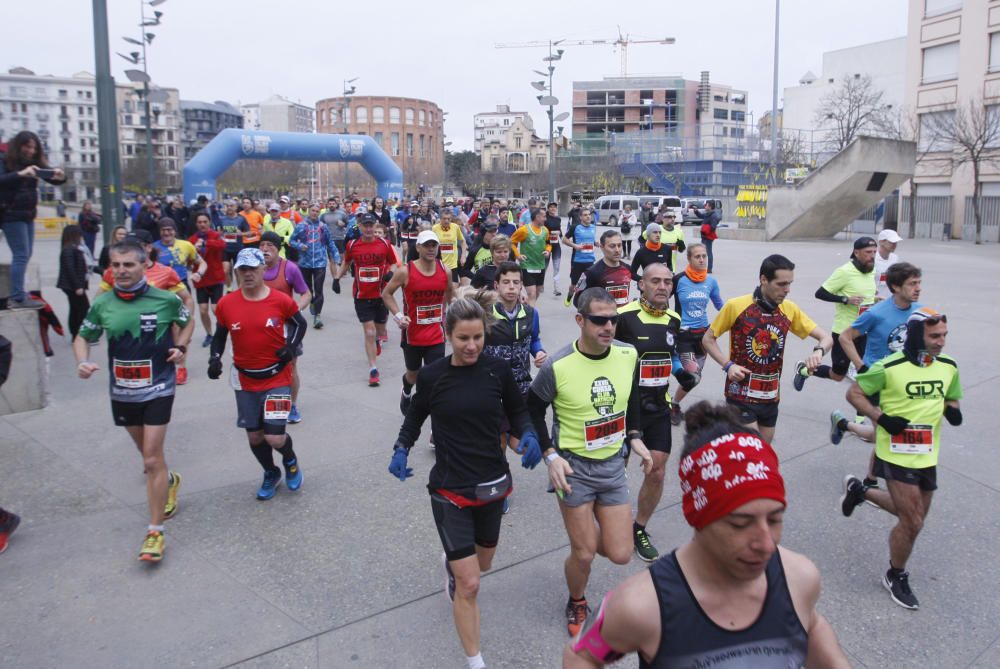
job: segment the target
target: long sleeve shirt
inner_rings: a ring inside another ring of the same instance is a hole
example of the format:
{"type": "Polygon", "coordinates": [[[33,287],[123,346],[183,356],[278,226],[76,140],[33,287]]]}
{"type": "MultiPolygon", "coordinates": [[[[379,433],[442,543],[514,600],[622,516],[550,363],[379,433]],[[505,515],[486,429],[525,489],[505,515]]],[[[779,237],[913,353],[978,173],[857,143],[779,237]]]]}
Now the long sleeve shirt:
{"type": "Polygon", "coordinates": [[[289,246],[299,251],[300,255],[297,263],[300,267],[310,269],[326,268],[328,256],[338,265],[341,261],[341,256],[327,225],[323,222],[307,219],[297,225],[289,241],[289,246]]]}

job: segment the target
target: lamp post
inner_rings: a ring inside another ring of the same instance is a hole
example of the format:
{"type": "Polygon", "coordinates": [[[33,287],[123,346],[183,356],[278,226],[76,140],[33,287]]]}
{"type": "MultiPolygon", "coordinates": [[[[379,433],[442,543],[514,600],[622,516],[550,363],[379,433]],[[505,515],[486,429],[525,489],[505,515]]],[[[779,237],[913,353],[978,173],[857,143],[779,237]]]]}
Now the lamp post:
{"type": "Polygon", "coordinates": [[[117,123],[115,84],[111,72],[106,0],[93,0],[92,8],[94,31],[97,108],[98,117],[100,193],[105,244],[109,241],[112,229],[123,223],[124,215],[121,204],[121,175],[117,123]]]}
{"type": "Polygon", "coordinates": [[[443,175],[442,198],[447,197],[448,181],[447,152],[447,147],[452,145],[452,141],[448,141],[443,144],[444,149],[443,154],[443,175]]]}
{"type": "Polygon", "coordinates": [[[155,179],[150,91],[150,79],[147,66],[147,45],[151,43],[155,37],[154,33],[145,31],[147,28],[160,25],[163,13],[157,10],[153,12],[153,17],[148,19],[145,13],[146,4],[153,8],[162,4],[167,0],[140,0],[140,40],[127,37],[122,38],[127,42],[141,47],[141,53],[133,52],[128,56],[117,54],[134,65],[142,63],[142,70],[126,70],[126,75],[132,83],[143,83],[141,95],[144,105],[146,140],[147,178],[147,189],[151,194],[155,189],[155,179]]]}
{"type": "Polygon", "coordinates": [[[771,123],[771,166],[774,173],[774,178],[777,178],[778,159],[777,132],[778,89],[779,40],[779,30],[780,0],[775,0],[774,46],[773,79],[771,123]]]}
{"type": "MultiPolygon", "coordinates": [[[[349,96],[353,95],[356,91],[356,87],[351,84],[359,79],[359,76],[348,80],[344,80],[343,85],[343,92],[344,102],[341,111],[341,115],[344,127],[344,134],[348,134],[348,123],[347,119],[349,112],[349,96]]],[[[349,181],[349,162],[345,160],[344,167],[345,200],[350,194],[349,181]]]]}
{"type": "MultiPolygon", "coordinates": [[[[553,47],[559,45],[563,40],[554,41],[549,40],[549,55],[541,59],[548,64],[547,69],[548,82],[547,89],[548,95],[540,95],[536,97],[542,105],[547,107],[547,114],[549,122],[549,159],[548,163],[549,183],[549,202],[556,201],[554,163],[555,150],[554,135],[554,106],[558,104],[558,100],[553,94],[553,75],[555,68],[554,63],[561,60],[564,50],[559,48],[553,54],[553,47]]],[[[533,86],[540,90],[536,83],[541,83],[544,87],[544,82],[534,82],[533,86]]]]}

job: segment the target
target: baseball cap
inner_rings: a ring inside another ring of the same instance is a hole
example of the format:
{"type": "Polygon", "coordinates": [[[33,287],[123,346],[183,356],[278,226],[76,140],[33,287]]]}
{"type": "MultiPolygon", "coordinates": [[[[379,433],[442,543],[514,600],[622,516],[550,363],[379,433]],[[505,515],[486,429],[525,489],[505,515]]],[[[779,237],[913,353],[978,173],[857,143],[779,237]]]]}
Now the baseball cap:
{"type": "Polygon", "coordinates": [[[365,214],[360,217],[359,224],[365,225],[366,224],[374,224],[378,221],[375,216],[371,214],[365,214]]]}
{"type": "Polygon", "coordinates": [[[287,196],[281,196],[280,198],[279,196],[279,201],[283,203],[290,203],[290,198],[287,196]]]}
{"type": "Polygon", "coordinates": [[[492,231],[494,232],[498,230],[498,225],[495,221],[493,222],[488,222],[484,223],[483,228],[482,228],[484,232],[488,232],[492,231]]]}
{"type": "Polygon", "coordinates": [[[646,234],[662,232],[662,228],[657,222],[652,222],[647,225],[645,229],[646,234]]]}
{"type": "Polygon", "coordinates": [[[413,207],[418,206],[419,206],[419,202],[415,200],[411,200],[413,201],[410,201],[409,206],[413,207]]]}
{"type": "Polygon", "coordinates": [[[438,237],[433,231],[429,230],[423,230],[418,234],[416,242],[417,245],[421,245],[430,242],[439,243],[438,237]]]}
{"type": "Polygon", "coordinates": [[[276,203],[271,203],[268,208],[268,211],[280,211],[280,206],[276,203]]]}
{"type": "Polygon", "coordinates": [[[858,250],[868,248],[873,246],[877,246],[877,242],[872,237],[868,236],[863,236],[854,241],[853,248],[854,250],[858,250]]]}
{"type": "Polygon", "coordinates": [[[892,243],[898,243],[902,239],[896,231],[891,229],[884,229],[879,233],[878,238],[879,241],[886,240],[892,243]]]}
{"type": "Polygon", "coordinates": [[[149,231],[142,229],[139,230],[135,230],[130,233],[127,238],[131,240],[146,244],[153,244],[153,238],[149,231]]]}
{"type": "Polygon", "coordinates": [[[247,267],[254,268],[262,266],[265,262],[262,252],[256,248],[244,248],[237,255],[234,265],[234,269],[242,267],[247,267]]]}

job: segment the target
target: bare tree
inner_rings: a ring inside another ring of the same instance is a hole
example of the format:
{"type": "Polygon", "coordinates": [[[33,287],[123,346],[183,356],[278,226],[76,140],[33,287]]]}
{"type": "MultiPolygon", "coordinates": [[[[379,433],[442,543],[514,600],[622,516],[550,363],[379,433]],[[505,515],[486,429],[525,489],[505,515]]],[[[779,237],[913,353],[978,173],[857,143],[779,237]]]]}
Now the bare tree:
{"type": "Polygon", "coordinates": [[[981,99],[970,99],[965,106],[959,106],[951,112],[929,115],[926,126],[939,142],[950,149],[953,169],[968,164],[973,172],[974,193],[973,198],[973,209],[975,224],[975,244],[982,244],[981,198],[982,184],[980,177],[983,167],[1000,162],[1000,105],[986,106],[981,99]]]}
{"type": "Polygon", "coordinates": [[[814,121],[816,128],[826,127],[825,141],[835,151],[841,151],[859,135],[884,135],[889,122],[888,108],[884,100],[884,92],[875,87],[869,75],[854,76],[846,75],[836,88],[822,97],[814,121]]]}

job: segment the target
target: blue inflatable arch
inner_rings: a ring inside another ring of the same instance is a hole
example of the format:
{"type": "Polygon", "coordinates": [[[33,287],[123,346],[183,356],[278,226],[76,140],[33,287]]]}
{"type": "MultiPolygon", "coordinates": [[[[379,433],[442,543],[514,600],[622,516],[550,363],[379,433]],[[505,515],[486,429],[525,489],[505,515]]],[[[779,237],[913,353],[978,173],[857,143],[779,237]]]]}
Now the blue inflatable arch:
{"type": "Polygon", "coordinates": [[[216,199],[216,179],[239,159],[253,159],[320,162],[357,162],[376,180],[378,195],[386,199],[403,196],[403,172],[371,137],[362,135],[252,131],[230,128],[222,131],[192,158],[185,166],[183,172],[183,192],[186,203],[202,195],[216,199]]]}

